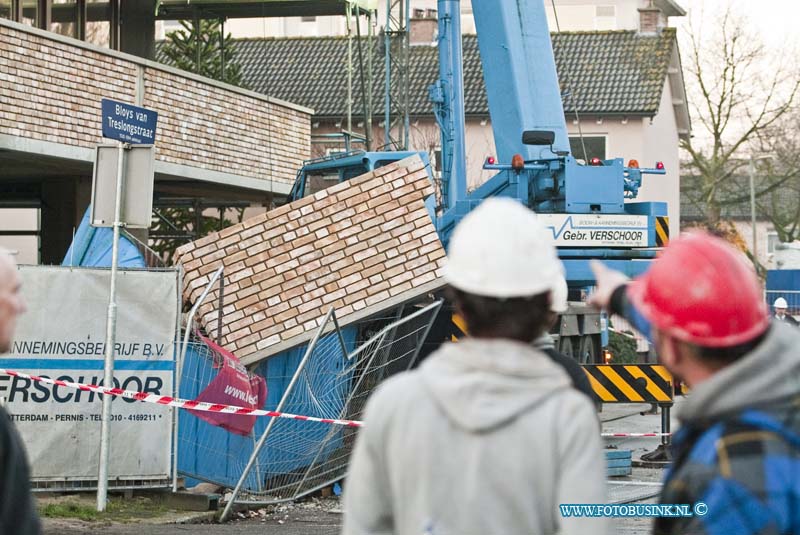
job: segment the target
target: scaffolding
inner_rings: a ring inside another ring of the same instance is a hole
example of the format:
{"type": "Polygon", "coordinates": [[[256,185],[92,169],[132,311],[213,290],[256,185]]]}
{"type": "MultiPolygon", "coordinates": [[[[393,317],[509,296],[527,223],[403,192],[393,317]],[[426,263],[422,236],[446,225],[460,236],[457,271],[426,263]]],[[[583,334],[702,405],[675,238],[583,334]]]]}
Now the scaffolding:
{"type": "Polygon", "coordinates": [[[399,151],[408,150],[410,126],[409,113],[409,56],[410,0],[386,0],[386,24],[384,28],[384,50],[385,72],[384,105],[384,139],[386,148],[399,151]]]}

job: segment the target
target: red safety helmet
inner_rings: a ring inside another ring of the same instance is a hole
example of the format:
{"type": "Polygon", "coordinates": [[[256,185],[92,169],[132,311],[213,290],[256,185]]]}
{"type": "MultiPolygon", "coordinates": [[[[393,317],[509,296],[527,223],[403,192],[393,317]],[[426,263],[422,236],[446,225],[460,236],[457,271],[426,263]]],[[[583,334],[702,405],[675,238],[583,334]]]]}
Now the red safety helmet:
{"type": "Polygon", "coordinates": [[[652,325],[669,335],[688,343],[706,347],[731,347],[747,342],[765,332],[769,324],[769,313],[757,275],[746,257],[723,240],[704,232],[690,232],[672,241],[646,273],[632,282],[628,289],[628,295],[634,305],[652,325]]]}

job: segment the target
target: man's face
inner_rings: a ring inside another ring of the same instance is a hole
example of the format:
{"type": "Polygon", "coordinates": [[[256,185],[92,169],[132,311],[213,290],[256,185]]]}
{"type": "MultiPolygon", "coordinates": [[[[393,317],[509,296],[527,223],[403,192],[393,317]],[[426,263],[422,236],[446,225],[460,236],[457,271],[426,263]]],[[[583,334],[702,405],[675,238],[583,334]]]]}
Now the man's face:
{"type": "Polygon", "coordinates": [[[20,291],[21,281],[13,259],[7,254],[0,251],[0,353],[8,352],[11,348],[11,344],[16,326],[17,317],[26,311],[26,306],[20,291]]]}
{"type": "Polygon", "coordinates": [[[786,313],[787,309],[785,308],[780,308],[776,307],[775,310],[776,316],[779,318],[783,318],[786,313]]]}

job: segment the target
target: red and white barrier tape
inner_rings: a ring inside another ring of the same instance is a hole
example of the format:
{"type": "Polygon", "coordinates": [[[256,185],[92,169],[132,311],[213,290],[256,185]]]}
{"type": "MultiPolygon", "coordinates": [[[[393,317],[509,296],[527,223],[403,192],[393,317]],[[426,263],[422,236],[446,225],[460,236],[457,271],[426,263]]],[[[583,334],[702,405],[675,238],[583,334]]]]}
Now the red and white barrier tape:
{"type": "MultiPolygon", "coordinates": [[[[158,395],[106,387],[48,378],[0,368],[0,373],[32,380],[43,383],[86,391],[90,391],[105,395],[119,396],[144,402],[193,410],[240,415],[261,416],[316,422],[349,427],[363,427],[363,421],[321,418],[267,410],[247,408],[238,406],[217,404],[158,395]]],[[[671,436],[673,433],[601,433],[601,437],[656,437],[671,436]]]]}
{"type": "Polygon", "coordinates": [[[316,422],[349,427],[362,427],[364,422],[358,421],[320,418],[280,412],[203,402],[145,393],[85,384],[42,377],[5,369],[0,369],[0,373],[28,379],[42,383],[94,392],[106,395],[119,396],[149,403],[195,410],[239,415],[262,416],[316,422]]]}
{"type": "Polygon", "coordinates": [[[601,433],[601,437],[607,438],[612,437],[657,437],[672,436],[672,433],[601,433]]]}

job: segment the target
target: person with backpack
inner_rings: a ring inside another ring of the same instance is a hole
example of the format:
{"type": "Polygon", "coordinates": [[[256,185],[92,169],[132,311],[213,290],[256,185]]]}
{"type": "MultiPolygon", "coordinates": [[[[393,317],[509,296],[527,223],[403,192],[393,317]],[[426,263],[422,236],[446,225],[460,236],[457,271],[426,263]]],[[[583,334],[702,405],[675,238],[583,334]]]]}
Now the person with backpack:
{"type": "Polygon", "coordinates": [[[598,262],[593,264],[598,287],[589,301],[624,317],[655,344],[661,363],[692,389],[689,395],[676,411],[681,425],[672,442],[673,463],[666,475],[660,501],[664,504],[690,504],[692,515],[655,519],[655,535],[722,534],[723,535],[800,534],[800,353],[800,332],[786,324],[772,321],[756,272],[745,256],[721,239],[698,231],[672,241],[645,274],[630,282],[623,274],[609,269],[598,262]]]}

